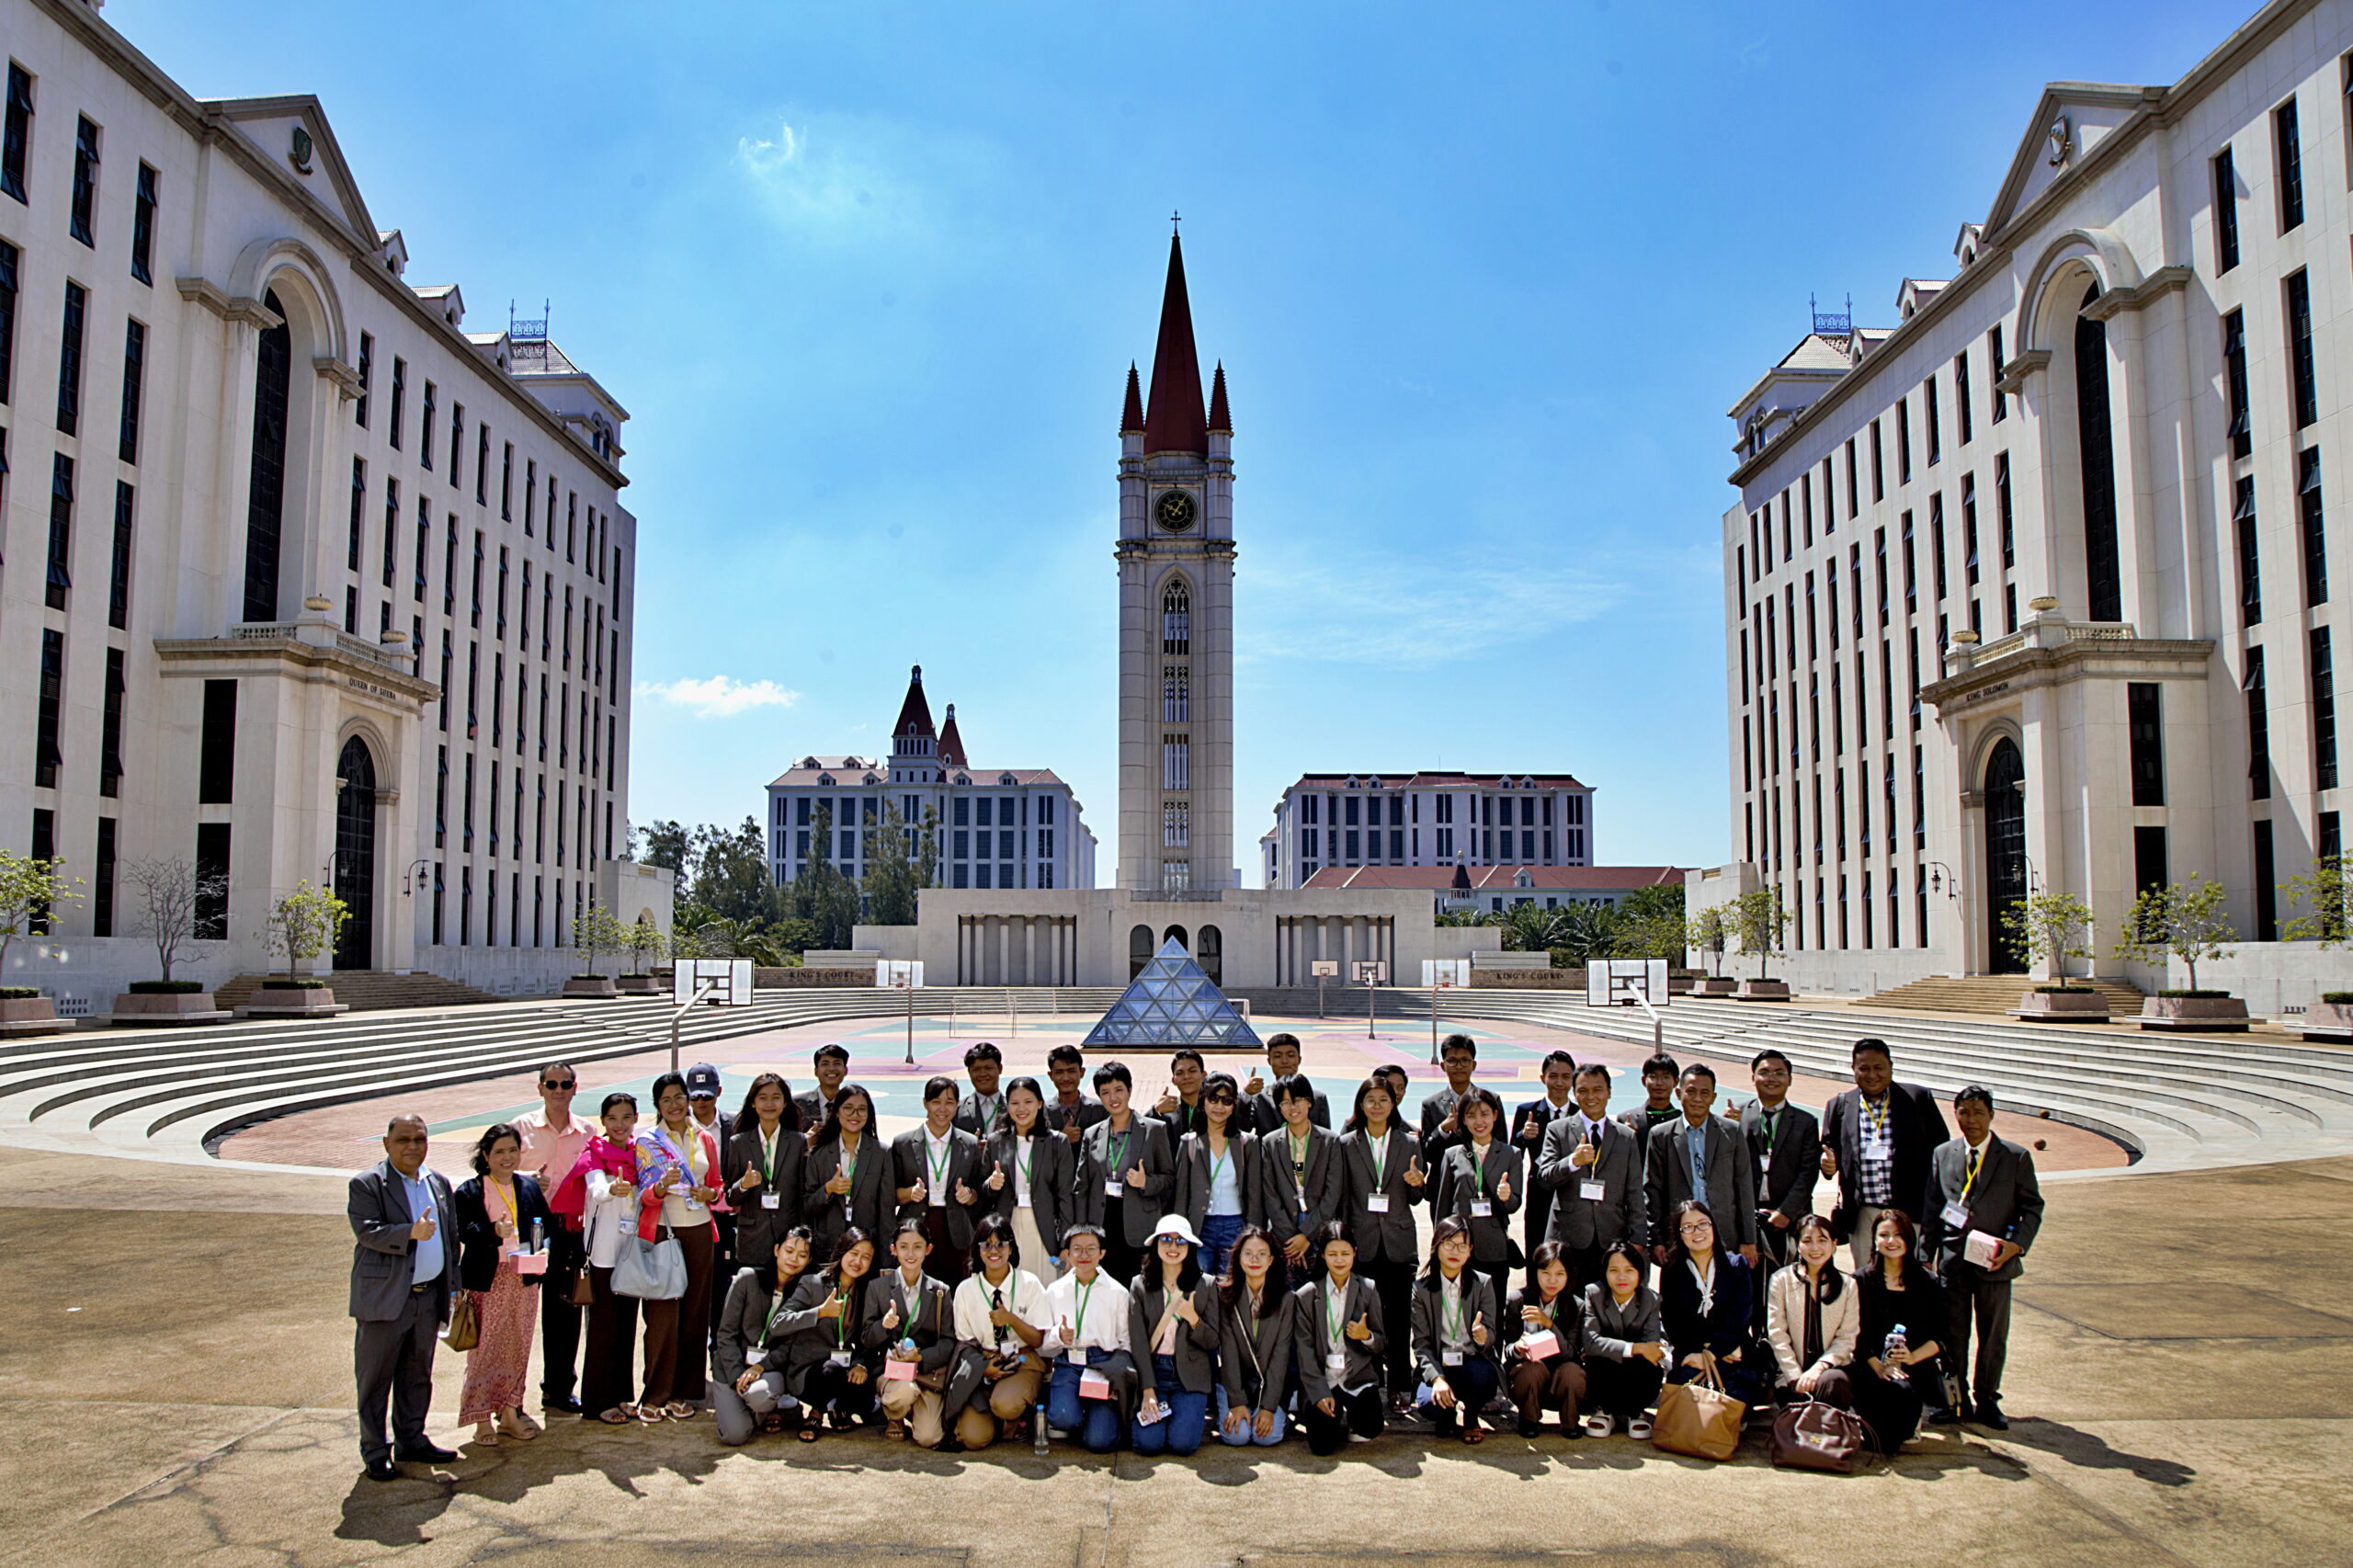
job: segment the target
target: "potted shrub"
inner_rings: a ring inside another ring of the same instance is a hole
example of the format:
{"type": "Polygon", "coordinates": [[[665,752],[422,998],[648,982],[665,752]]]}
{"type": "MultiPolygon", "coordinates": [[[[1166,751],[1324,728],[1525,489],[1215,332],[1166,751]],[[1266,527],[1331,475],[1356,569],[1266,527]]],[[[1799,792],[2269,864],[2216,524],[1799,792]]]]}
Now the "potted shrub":
{"type": "Polygon", "coordinates": [[[1700,953],[1706,968],[1688,986],[1689,994],[1702,997],[1733,995],[1738,983],[1722,973],[1722,960],[1730,930],[1723,905],[1711,905],[1689,916],[1687,928],[1687,945],[1700,953]]]}
{"type": "Polygon", "coordinates": [[[663,985],[650,967],[664,956],[666,944],[662,934],[647,915],[641,914],[637,921],[625,931],[621,944],[631,959],[629,970],[619,977],[618,989],[620,994],[648,995],[660,994],[663,985]]]}
{"type": "MultiPolygon", "coordinates": [[[[20,857],[0,848],[0,978],[7,974],[7,955],[12,943],[20,936],[48,934],[51,913],[60,904],[78,899],[79,881],[63,877],[62,860],[20,857]]],[[[26,1036],[58,1032],[64,1027],[56,1016],[54,1001],[37,986],[0,985],[0,1036],[26,1036]]]]}
{"type": "Polygon", "coordinates": [[[1743,955],[1754,954],[1758,961],[1757,976],[1740,982],[1733,994],[1737,1000],[1788,1001],[1791,993],[1785,982],[1768,978],[1769,958],[1781,950],[1781,941],[1789,918],[1778,885],[1745,893],[1733,902],[1733,923],[1738,934],[1743,955]]]}
{"type": "Polygon", "coordinates": [[[620,993],[613,978],[598,971],[599,956],[623,949],[627,937],[610,910],[592,903],[574,920],[574,947],[580,953],[585,969],[567,980],[562,991],[566,997],[614,998],[620,993]]]}
{"type": "Polygon", "coordinates": [[[231,1018],[201,982],[175,979],[174,964],[193,956],[196,910],[200,903],[226,898],[228,880],[222,874],[200,876],[192,863],[185,858],[160,858],[133,862],[122,872],[142,910],[135,931],[148,936],[155,947],[162,978],[134,982],[113,1000],[112,1017],[119,1024],[159,1025],[210,1024],[231,1018]]]}
{"type": "Polygon", "coordinates": [[[2034,986],[2023,995],[2013,1016],[2026,1021],[2108,1023],[2109,1015],[2104,995],[2093,986],[2070,984],[2066,971],[2068,960],[2093,956],[2087,943],[2096,927],[2090,907],[2071,894],[2044,892],[2031,895],[2006,915],[2006,936],[2014,954],[2026,962],[2046,961],[2053,979],[2034,986]]]}
{"type": "MultiPolygon", "coordinates": [[[[2353,942],[2353,922],[2347,919],[2347,893],[2341,858],[2326,857],[2316,860],[2310,873],[2290,878],[2281,885],[2291,908],[2302,903],[2306,912],[2288,921],[2281,934],[2288,940],[2315,940],[2324,951],[2353,942]]],[[[2305,1040],[2353,1040],[2353,991],[2323,991],[2317,1003],[2304,1014],[2299,1027],[2305,1040]]]]}
{"type": "Polygon", "coordinates": [[[2186,989],[2164,989],[2146,1000],[2139,1022],[2143,1030],[2244,1031],[2249,1025],[2244,1001],[2225,992],[2199,988],[2196,967],[2200,959],[2229,958],[2235,934],[2223,909],[2223,890],[2202,877],[2190,883],[2147,889],[2139,896],[2124,922],[2115,952],[2119,958],[2163,966],[2172,957],[2184,961],[2190,983],[2186,989]]]}
{"type": "Polygon", "coordinates": [[[267,919],[267,950],[285,957],[285,974],[267,976],[240,1014],[258,1017],[328,1017],[349,1009],[336,1003],[327,980],[297,972],[297,966],[313,961],[329,950],[348,915],[347,905],[329,890],[315,889],[305,880],[272,905],[267,919]]]}

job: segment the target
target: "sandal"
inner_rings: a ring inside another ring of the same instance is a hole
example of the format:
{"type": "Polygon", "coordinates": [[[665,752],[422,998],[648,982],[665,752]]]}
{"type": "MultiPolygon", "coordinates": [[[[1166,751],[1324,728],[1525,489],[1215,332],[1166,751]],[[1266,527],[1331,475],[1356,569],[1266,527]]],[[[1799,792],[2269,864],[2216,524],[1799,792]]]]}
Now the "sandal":
{"type": "Polygon", "coordinates": [[[1483,1427],[1474,1420],[1465,1425],[1461,1436],[1461,1441],[1467,1445],[1475,1445],[1484,1442],[1485,1433],[1483,1427]]]}
{"type": "Polygon", "coordinates": [[[648,1425],[661,1424],[665,1418],[665,1413],[661,1407],[651,1404],[642,1403],[635,1408],[636,1418],[642,1423],[648,1425]]]}
{"type": "Polygon", "coordinates": [[[480,1448],[494,1448],[498,1446],[498,1433],[491,1422],[482,1422],[477,1424],[473,1439],[473,1446],[480,1448]]]}
{"type": "Polygon", "coordinates": [[[906,1436],[905,1423],[896,1418],[891,1418],[886,1425],[884,1434],[886,1440],[901,1440],[906,1436]]]}
{"type": "Polygon", "coordinates": [[[693,1406],[684,1402],[674,1400],[664,1405],[664,1413],[669,1419],[680,1421],[691,1419],[696,1413],[693,1406]]]}
{"type": "Polygon", "coordinates": [[[1650,1419],[1640,1417],[1629,1419],[1627,1432],[1630,1438],[1638,1441],[1648,1440],[1653,1435],[1653,1423],[1650,1419]]]}
{"type": "Polygon", "coordinates": [[[1613,1430],[1613,1418],[1603,1415],[1589,1415],[1581,1418],[1580,1425],[1586,1437],[1608,1438],[1613,1430]]]}
{"type": "Polygon", "coordinates": [[[528,1442],[540,1435],[541,1429],[520,1411],[501,1412],[496,1419],[500,1434],[528,1442]]]}
{"type": "Polygon", "coordinates": [[[604,1424],[617,1426],[626,1425],[634,1413],[631,1406],[616,1406],[602,1413],[595,1418],[604,1424]]]}
{"type": "Polygon", "coordinates": [[[781,1432],[786,1425],[782,1414],[773,1412],[760,1417],[759,1429],[765,1433],[773,1434],[781,1432]]]}
{"type": "Polygon", "coordinates": [[[815,1443],[820,1439],[821,1428],[814,1420],[803,1422],[797,1433],[798,1441],[804,1443],[815,1443]]]}

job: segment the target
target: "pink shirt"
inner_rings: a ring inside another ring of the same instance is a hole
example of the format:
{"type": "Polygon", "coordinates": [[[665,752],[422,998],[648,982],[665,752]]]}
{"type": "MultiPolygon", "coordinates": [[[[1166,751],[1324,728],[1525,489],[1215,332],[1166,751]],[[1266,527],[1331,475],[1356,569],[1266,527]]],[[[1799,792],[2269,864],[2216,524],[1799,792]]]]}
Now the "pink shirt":
{"type": "Polygon", "coordinates": [[[572,1171],[589,1140],[598,1135],[598,1127],[576,1115],[571,1116],[568,1129],[551,1126],[544,1108],[517,1117],[515,1124],[521,1135],[522,1150],[517,1170],[537,1179],[549,1195],[572,1171]]]}

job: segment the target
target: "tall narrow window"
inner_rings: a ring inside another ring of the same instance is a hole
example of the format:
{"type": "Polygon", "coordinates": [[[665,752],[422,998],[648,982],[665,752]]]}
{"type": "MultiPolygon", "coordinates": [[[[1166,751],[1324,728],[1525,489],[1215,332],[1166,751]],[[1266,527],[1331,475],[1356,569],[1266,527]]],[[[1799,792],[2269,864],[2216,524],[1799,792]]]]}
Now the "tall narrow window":
{"type": "Polygon", "coordinates": [[[2237,210],[2237,184],[2233,150],[2226,145],[2211,159],[2216,267],[2218,277],[2234,268],[2241,258],[2237,210]]]}
{"type": "Polygon", "coordinates": [[[1936,599],[1940,603],[1948,597],[1949,582],[1947,540],[1941,492],[1930,495],[1930,545],[1933,560],[1936,599]]]}
{"type": "Polygon", "coordinates": [[[233,679],[209,679],[203,682],[199,753],[199,801],[205,804],[230,804],[233,795],[238,683],[233,679]]]}
{"type": "Polygon", "coordinates": [[[2301,225],[2304,218],[2300,136],[2296,101],[2292,97],[2272,112],[2276,160],[2279,231],[2284,234],[2301,225]]]}
{"type": "Polygon", "coordinates": [[[129,483],[118,481],[110,558],[108,624],[116,630],[128,630],[128,602],[133,539],[134,489],[129,483]]]}
{"type": "Polygon", "coordinates": [[[2310,668],[2315,778],[2315,790],[2333,790],[2337,787],[2338,776],[2333,677],[2333,660],[2330,628],[2319,627],[2310,632],[2310,668]]]}
{"type": "Polygon", "coordinates": [[[2164,806],[2165,801],[2161,721],[2161,685],[2153,682],[2127,684],[2127,700],[2132,802],[2136,806],[2164,806]]]}
{"type": "Polygon", "coordinates": [[[2271,795],[2270,766],[2268,733],[2268,704],[2266,696],[2264,650],[2258,646],[2247,649],[2242,685],[2245,699],[2250,762],[2248,775],[2252,800],[2268,800],[2271,795]]]}
{"type": "Polygon", "coordinates": [[[119,458],[124,462],[135,464],[138,460],[146,329],[143,324],[132,319],[126,325],[119,438],[119,458]]]}
{"type": "Polygon", "coordinates": [[[1976,493],[1973,474],[1964,474],[1961,488],[1965,577],[1968,585],[1974,589],[1980,583],[1979,538],[1976,493]]]}
{"type": "Polygon", "coordinates": [[[72,515],[74,497],[74,460],[59,452],[52,454],[52,480],[43,601],[50,609],[65,610],[71,584],[70,570],[72,515]]]}
{"type": "MultiPolygon", "coordinates": [[[[2118,539],[2105,325],[2099,319],[2081,313],[2075,327],[2077,418],[2083,500],[2084,538],[2088,619],[2097,622],[2123,619],[2118,539]]],[[[2095,287],[2086,303],[2098,296],[2095,287]]]]}
{"type": "Polygon", "coordinates": [[[72,237],[89,246],[95,246],[95,216],[99,160],[99,128],[85,117],[77,117],[74,156],[69,217],[69,232],[72,237]]]}
{"type": "Polygon", "coordinates": [[[536,507],[537,485],[537,467],[535,460],[527,460],[526,465],[524,532],[527,539],[533,536],[536,507]]]}
{"type": "Polygon", "coordinates": [[[405,360],[396,356],[393,360],[391,389],[391,406],[388,433],[389,445],[397,451],[402,445],[405,394],[405,360]]]}
{"type": "Polygon", "coordinates": [[[2243,626],[2253,627],[2260,622],[2262,615],[2255,483],[2251,475],[2236,481],[2234,519],[2239,572],[2243,626]]]}
{"type": "Polygon", "coordinates": [[[124,651],[109,646],[106,651],[98,779],[98,795],[108,798],[119,797],[123,767],[122,758],[123,711],[126,687],[124,651]]]}
{"type": "Polygon", "coordinates": [[[1941,429],[1939,388],[1937,380],[1932,375],[1924,382],[1924,413],[1927,466],[1935,466],[1941,459],[1941,429]]]}
{"type": "Polygon", "coordinates": [[[2256,941],[2271,942],[2279,939],[2277,910],[2276,868],[2272,822],[2266,818],[2253,824],[2256,924],[2256,941]]]}
{"type": "Polygon", "coordinates": [[[464,404],[452,402],[449,435],[448,471],[450,484],[453,489],[461,487],[462,441],[464,427],[464,404]]]}
{"type": "Polygon", "coordinates": [[[354,403],[354,423],[363,429],[368,426],[372,386],[373,337],[363,331],[360,335],[358,368],[360,391],[354,403]]]}
{"type": "Polygon", "coordinates": [[[1914,531],[1914,514],[1908,510],[1901,514],[1901,557],[1904,606],[1907,614],[1915,612],[1917,608],[1917,582],[1914,531]]]}
{"type": "Polygon", "coordinates": [[[196,878],[191,935],[197,940],[224,940],[228,936],[231,853],[231,826],[224,823],[199,824],[197,829],[195,863],[196,878]]]}
{"type": "Polygon", "coordinates": [[[118,819],[101,816],[97,820],[92,896],[92,936],[111,937],[115,933],[116,891],[118,862],[118,819]]]}
{"type": "Polygon", "coordinates": [[[2244,311],[2234,309],[2223,317],[2223,344],[2226,408],[2228,415],[2227,432],[2234,458],[2244,458],[2251,454],[2251,415],[2248,384],[2247,357],[2244,311]]]}
{"type": "Polygon", "coordinates": [[[397,532],[400,517],[400,487],[397,478],[388,478],[383,519],[383,534],[381,564],[381,585],[387,590],[394,588],[397,570],[397,532]]]}
{"type": "Polygon", "coordinates": [[[63,667],[63,633],[56,630],[43,630],[38,681],[34,783],[36,788],[55,789],[63,758],[61,744],[63,667]]]}
{"type": "Polygon", "coordinates": [[[138,165],[131,255],[131,272],[134,279],[143,284],[152,284],[152,265],[155,222],[158,209],[158,171],[142,162],[138,165]]]}
{"type": "Polygon", "coordinates": [[[2002,566],[2006,573],[2015,568],[2015,523],[2008,453],[1997,456],[1995,476],[1998,534],[2002,566]]]}
{"type": "Polygon", "coordinates": [[[2286,279],[2285,292],[2295,429],[2302,430],[2317,422],[2317,395],[2309,274],[2301,269],[2286,279]]]}
{"type": "Polygon", "coordinates": [[[512,499],[514,460],[514,447],[512,442],[504,442],[501,477],[501,516],[503,520],[513,521],[512,499]]]}
{"type": "Polygon", "coordinates": [[[33,77],[13,61],[7,66],[4,132],[0,131],[0,191],[22,203],[28,201],[26,176],[33,115],[33,77]]]}
{"type": "Polygon", "coordinates": [[[2320,452],[2316,447],[2300,454],[2299,496],[2306,605],[2323,604],[2328,597],[2320,452]]]}
{"type": "Polygon", "coordinates": [[[474,499],[478,505],[486,504],[486,475],[489,453],[489,434],[486,421],[477,424],[477,448],[475,462],[474,499]]]}
{"type": "Polygon", "coordinates": [[[1874,419],[1870,427],[1870,460],[1871,485],[1871,498],[1876,503],[1884,498],[1882,441],[1881,421],[1874,419]]]}
{"type": "Polygon", "coordinates": [[[424,383],[420,424],[420,462],[424,470],[430,471],[434,468],[434,427],[436,399],[436,384],[428,380],[424,383]]]}
{"type": "Polygon", "coordinates": [[[1847,506],[1847,514],[1850,520],[1859,516],[1859,491],[1858,482],[1858,455],[1856,440],[1850,437],[1844,445],[1845,476],[1847,506]]]}
{"type": "Polygon", "coordinates": [[[17,247],[0,240],[0,404],[10,402],[18,290],[18,267],[20,253],[17,247]]]}
{"type": "Polygon", "coordinates": [[[1973,439],[1973,413],[1972,405],[1972,392],[1968,354],[1965,350],[1953,360],[1956,414],[1960,443],[1965,446],[1973,439]]]}
{"type": "Polygon", "coordinates": [[[355,573],[361,570],[363,558],[364,521],[367,495],[366,462],[364,459],[353,458],[348,506],[347,556],[347,569],[355,573]]]}
{"type": "Polygon", "coordinates": [[[1181,583],[1170,586],[1164,594],[1163,613],[1163,652],[1165,655],[1184,655],[1189,653],[1189,594],[1181,583]]]}
{"type": "Polygon", "coordinates": [[[1895,425],[1897,449],[1897,477],[1899,484],[1908,483],[1912,477],[1913,463],[1911,433],[1908,412],[1908,400],[1899,398],[1893,411],[1895,425]]]}
{"type": "Polygon", "coordinates": [[[283,304],[273,290],[264,302],[279,323],[260,335],[256,359],[244,568],[243,616],[247,622],[277,619],[279,584],[282,516],[291,354],[291,342],[283,304]]]}
{"type": "Polygon", "coordinates": [[[419,496],[415,530],[413,574],[413,599],[420,605],[426,601],[428,579],[430,533],[430,502],[426,496],[419,496]]]}
{"type": "Polygon", "coordinates": [[[87,301],[86,290],[70,279],[65,285],[62,326],[55,428],[63,434],[74,435],[78,432],[79,393],[83,362],[87,301]]]}
{"type": "Polygon", "coordinates": [[[2002,326],[1997,324],[1988,331],[1989,362],[1989,384],[1992,389],[1991,401],[1991,423],[1999,424],[2006,418],[2006,396],[2001,390],[2001,383],[2005,374],[2004,336],[2002,326]]]}

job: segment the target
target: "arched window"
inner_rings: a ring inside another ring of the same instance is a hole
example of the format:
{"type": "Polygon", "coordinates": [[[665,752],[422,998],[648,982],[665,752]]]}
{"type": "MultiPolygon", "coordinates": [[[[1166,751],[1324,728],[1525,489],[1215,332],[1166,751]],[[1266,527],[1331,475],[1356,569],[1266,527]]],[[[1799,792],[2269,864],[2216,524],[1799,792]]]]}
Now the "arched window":
{"type": "Polygon", "coordinates": [[[1199,928],[1196,958],[1207,979],[1214,985],[1222,985],[1222,932],[1216,925],[1206,925],[1199,928]]]}
{"type": "Polygon", "coordinates": [[[1181,926],[1171,926],[1164,932],[1164,941],[1173,941],[1188,949],[1190,946],[1187,928],[1181,926]]]}
{"type": "Polygon", "coordinates": [[[1984,855],[1990,895],[1988,902],[1989,972],[2024,972],[2026,965],[2010,946],[2014,913],[2028,895],[2023,759],[2018,746],[2006,735],[1995,743],[1988,756],[1984,775],[1984,855]]]}
{"type": "Polygon", "coordinates": [[[257,350],[249,474],[249,492],[243,617],[247,621],[272,621],[278,619],[290,388],[292,346],[284,306],[274,290],[266,294],[264,304],[278,317],[278,324],[260,333],[257,350]]]}
{"type": "MultiPolygon", "coordinates": [[[[2105,322],[2086,313],[2078,315],[2075,332],[2075,361],[2084,519],[2087,618],[2097,622],[2122,619],[2113,451],[2105,322]]],[[[2100,294],[2096,283],[2086,294],[2083,308],[2087,311],[2100,294]]]]}
{"type": "Polygon", "coordinates": [[[1163,611],[1163,654],[1181,655],[1189,653],[1189,595],[1182,581],[1171,584],[1164,594],[1163,611]]]}
{"type": "Polygon", "coordinates": [[[1154,952],[1154,945],[1149,926],[1140,924],[1133,926],[1131,933],[1131,982],[1139,975],[1154,952]]]}
{"type": "Polygon", "coordinates": [[[334,963],[337,970],[364,971],[371,967],[376,849],[377,778],[373,758],[367,744],[356,735],[347,739],[338,758],[335,847],[332,884],[335,894],[345,902],[349,914],[335,935],[334,963]]]}

